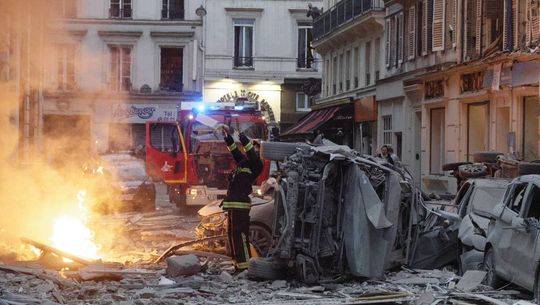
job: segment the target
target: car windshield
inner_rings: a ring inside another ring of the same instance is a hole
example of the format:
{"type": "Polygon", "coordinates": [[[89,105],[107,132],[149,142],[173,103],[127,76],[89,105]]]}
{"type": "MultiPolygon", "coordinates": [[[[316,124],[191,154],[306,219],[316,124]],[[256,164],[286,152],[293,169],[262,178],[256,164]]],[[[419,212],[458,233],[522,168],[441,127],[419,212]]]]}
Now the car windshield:
{"type": "Polygon", "coordinates": [[[142,181],[146,179],[146,175],[144,167],[140,164],[130,162],[129,163],[114,164],[113,170],[116,175],[117,179],[121,181],[142,181]]]}
{"type": "Polygon", "coordinates": [[[470,203],[467,209],[467,213],[470,213],[472,211],[482,214],[490,213],[493,209],[496,204],[501,200],[505,192],[505,188],[497,187],[476,187],[472,195],[471,196],[470,203]]]}

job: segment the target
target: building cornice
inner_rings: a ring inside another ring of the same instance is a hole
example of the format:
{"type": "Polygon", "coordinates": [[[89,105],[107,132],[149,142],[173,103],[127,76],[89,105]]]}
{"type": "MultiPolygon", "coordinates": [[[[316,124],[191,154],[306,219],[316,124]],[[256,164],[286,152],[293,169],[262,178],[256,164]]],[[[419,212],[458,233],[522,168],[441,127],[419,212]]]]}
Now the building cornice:
{"type": "Polygon", "coordinates": [[[142,36],[143,32],[141,31],[98,31],[98,35],[101,37],[128,37],[137,38],[141,36],[142,36]]]}
{"type": "Polygon", "coordinates": [[[130,19],[112,19],[90,18],[79,18],[75,19],[64,19],[65,23],[70,24],[106,24],[129,25],[148,25],[171,26],[202,26],[202,20],[162,20],[130,19]]]}
{"type": "Polygon", "coordinates": [[[262,13],[264,9],[262,8],[241,8],[231,7],[227,7],[226,6],[225,11],[230,12],[236,12],[245,13],[243,12],[252,13],[262,13]]]}
{"type": "Polygon", "coordinates": [[[175,32],[155,31],[150,31],[150,36],[154,38],[189,38],[193,37],[195,33],[193,31],[179,32],[175,32]]]}

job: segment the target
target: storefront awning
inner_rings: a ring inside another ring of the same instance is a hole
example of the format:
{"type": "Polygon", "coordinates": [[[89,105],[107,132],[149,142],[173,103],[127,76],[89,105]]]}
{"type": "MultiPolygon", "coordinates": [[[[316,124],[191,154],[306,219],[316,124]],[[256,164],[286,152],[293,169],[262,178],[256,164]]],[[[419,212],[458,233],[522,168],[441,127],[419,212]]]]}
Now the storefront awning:
{"type": "Polygon", "coordinates": [[[308,134],[312,132],[326,122],[333,118],[336,113],[341,107],[337,106],[331,107],[312,111],[305,116],[297,123],[287,131],[281,134],[281,136],[285,136],[297,134],[308,134]]]}

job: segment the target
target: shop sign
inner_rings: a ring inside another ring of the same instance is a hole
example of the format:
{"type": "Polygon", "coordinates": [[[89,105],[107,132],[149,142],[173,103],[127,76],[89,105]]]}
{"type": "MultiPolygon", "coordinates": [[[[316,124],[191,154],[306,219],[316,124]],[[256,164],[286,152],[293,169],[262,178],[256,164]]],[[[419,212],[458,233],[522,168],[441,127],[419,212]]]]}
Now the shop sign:
{"type": "Polygon", "coordinates": [[[112,121],[116,122],[137,123],[143,123],[147,121],[175,121],[177,118],[177,110],[175,105],[140,104],[114,104],[112,110],[112,121]]]}

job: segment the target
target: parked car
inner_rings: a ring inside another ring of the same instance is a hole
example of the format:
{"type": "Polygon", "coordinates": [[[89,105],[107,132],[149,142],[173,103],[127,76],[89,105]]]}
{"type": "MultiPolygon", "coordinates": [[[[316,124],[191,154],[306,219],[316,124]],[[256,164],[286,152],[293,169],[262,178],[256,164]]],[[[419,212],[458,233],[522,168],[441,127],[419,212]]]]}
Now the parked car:
{"type": "MultiPolygon", "coordinates": [[[[251,196],[252,202],[252,207],[250,211],[250,221],[249,240],[251,244],[257,251],[260,256],[266,256],[272,244],[272,219],[274,204],[273,194],[274,189],[277,185],[274,178],[269,178],[261,187],[261,189],[251,196]]],[[[198,212],[200,222],[195,231],[197,237],[200,238],[223,235],[227,233],[227,224],[225,211],[222,210],[220,206],[221,200],[216,200],[201,208],[198,212]]],[[[221,242],[214,246],[227,246],[221,242]]]]}
{"type": "Polygon", "coordinates": [[[459,226],[458,233],[458,263],[460,274],[468,270],[480,270],[483,260],[486,241],[486,232],[488,228],[489,218],[494,207],[502,198],[510,180],[500,179],[470,179],[465,182],[458,192],[455,199],[455,203],[458,207],[459,226]]]}
{"type": "Polygon", "coordinates": [[[146,211],[151,211],[155,209],[156,193],[155,185],[146,174],[144,160],[139,159],[127,154],[108,154],[100,157],[99,162],[95,164],[88,176],[89,179],[92,179],[95,186],[91,195],[94,201],[94,207],[98,212],[106,213],[129,210],[146,211]]]}
{"type": "Polygon", "coordinates": [[[515,179],[508,185],[503,199],[493,209],[487,235],[487,241],[484,258],[484,268],[487,272],[486,283],[493,287],[497,287],[504,279],[534,292],[536,299],[538,300],[540,289],[540,251],[539,236],[540,228],[539,224],[540,212],[540,175],[526,175],[515,179]]]}

